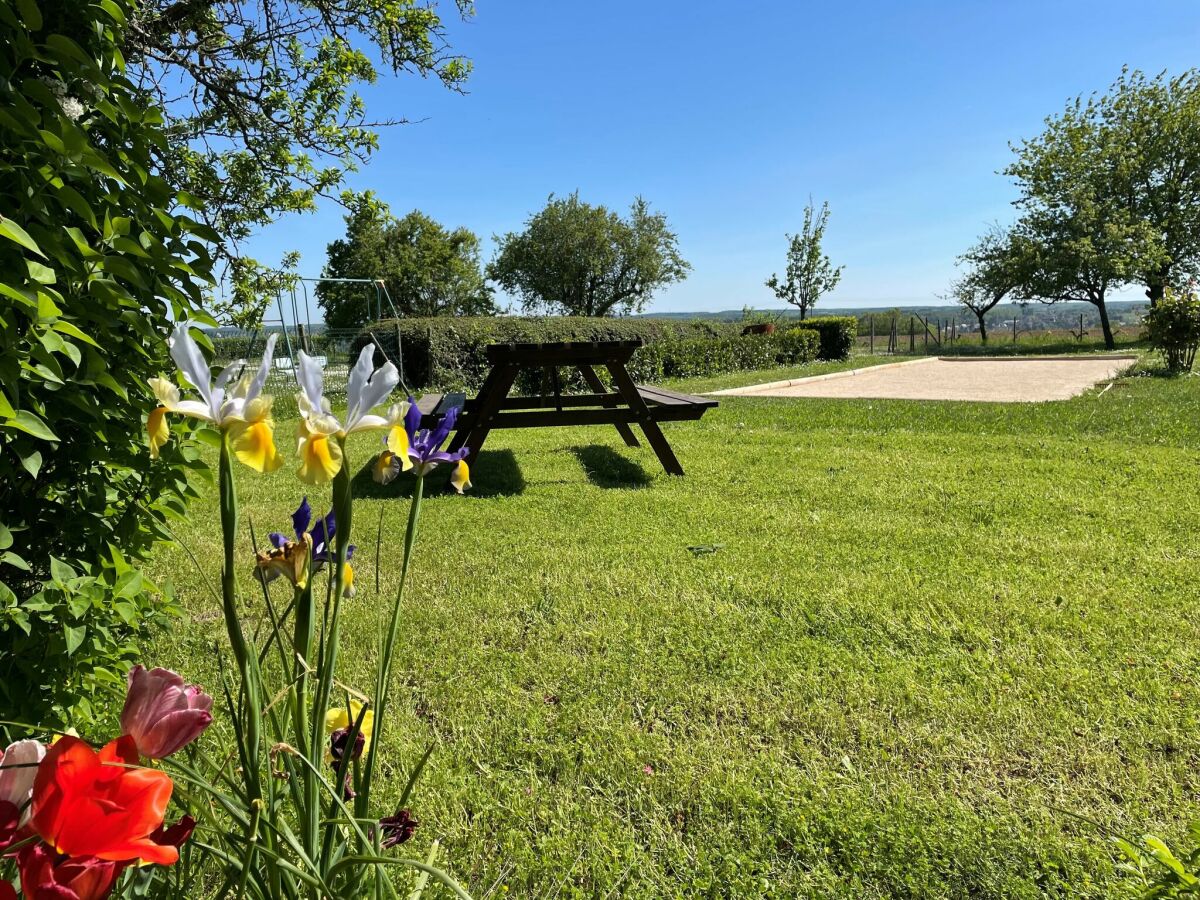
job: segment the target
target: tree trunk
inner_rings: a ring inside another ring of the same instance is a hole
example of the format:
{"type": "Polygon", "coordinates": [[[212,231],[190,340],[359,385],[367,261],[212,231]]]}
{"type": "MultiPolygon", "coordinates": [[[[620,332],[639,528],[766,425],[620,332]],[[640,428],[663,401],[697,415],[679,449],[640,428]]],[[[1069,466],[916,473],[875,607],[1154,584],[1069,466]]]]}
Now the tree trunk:
{"type": "Polygon", "coordinates": [[[987,344],[987,331],[985,321],[985,313],[976,312],[976,314],[978,321],[981,338],[981,343],[985,345],[987,344]]]}
{"type": "Polygon", "coordinates": [[[1092,301],[1099,311],[1106,349],[1111,350],[1115,350],[1115,341],[1111,326],[1105,301],[1103,297],[1098,300],[1092,301]]]}
{"type": "Polygon", "coordinates": [[[1146,293],[1150,303],[1151,308],[1154,308],[1163,297],[1165,293],[1165,287],[1168,282],[1170,275],[1170,264],[1163,266],[1149,277],[1146,293]]]}

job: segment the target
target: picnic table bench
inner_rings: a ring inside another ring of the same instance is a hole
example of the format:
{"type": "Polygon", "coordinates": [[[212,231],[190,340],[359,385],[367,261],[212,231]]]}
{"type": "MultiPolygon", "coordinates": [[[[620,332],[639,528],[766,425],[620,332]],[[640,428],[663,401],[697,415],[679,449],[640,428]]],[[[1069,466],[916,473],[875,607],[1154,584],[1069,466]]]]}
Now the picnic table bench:
{"type": "Polygon", "coordinates": [[[708,409],[718,406],[718,401],[657,387],[635,385],[625,365],[642,340],[620,341],[492,344],[485,349],[491,368],[476,398],[460,392],[424,394],[417,402],[424,427],[432,427],[443,413],[456,406],[462,407],[449,450],[469,447],[468,465],[473,465],[490,432],[497,429],[612,424],[629,447],[641,446],[631,426],[638,425],[668,474],[683,475],[684,471],[658,424],[664,421],[698,420],[708,409]],[[508,396],[522,372],[541,371],[543,392],[535,396],[508,396]],[[592,394],[562,394],[559,367],[578,369],[592,394]],[[613,389],[607,389],[594,369],[600,365],[609,371],[613,389]]]}

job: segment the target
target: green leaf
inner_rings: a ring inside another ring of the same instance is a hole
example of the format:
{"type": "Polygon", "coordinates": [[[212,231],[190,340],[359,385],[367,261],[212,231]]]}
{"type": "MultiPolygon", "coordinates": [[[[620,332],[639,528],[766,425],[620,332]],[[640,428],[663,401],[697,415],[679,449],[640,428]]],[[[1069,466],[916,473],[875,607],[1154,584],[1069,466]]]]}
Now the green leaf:
{"type": "Polygon", "coordinates": [[[41,257],[46,258],[43,252],[24,229],[14,221],[0,214],[0,235],[13,241],[41,257]]]}
{"type": "Polygon", "coordinates": [[[86,635],[86,627],[81,625],[79,626],[70,626],[64,624],[64,636],[66,644],[66,650],[68,655],[72,655],[82,643],[86,635]]]}
{"type": "Polygon", "coordinates": [[[101,350],[99,344],[75,325],[65,320],[61,320],[54,323],[51,327],[56,331],[84,342],[101,350]]]}
{"type": "Polygon", "coordinates": [[[29,30],[35,32],[41,30],[43,23],[43,19],[37,4],[34,0],[17,0],[17,6],[21,16],[29,30]]]}
{"type": "Polygon", "coordinates": [[[2,391],[0,391],[0,417],[5,418],[11,418],[15,416],[16,412],[10,402],[2,391]]]}
{"type": "Polygon", "coordinates": [[[26,410],[21,410],[13,417],[4,422],[0,422],[0,427],[10,427],[23,431],[37,438],[48,441],[59,441],[58,437],[46,424],[41,418],[26,410]]]}
{"type": "Polygon", "coordinates": [[[57,194],[58,198],[65,208],[75,213],[87,222],[92,227],[98,229],[98,223],[94,211],[82,195],[72,187],[65,185],[58,189],[57,194]]]}
{"type": "Polygon", "coordinates": [[[21,462],[23,467],[31,476],[36,478],[40,470],[43,459],[41,452],[35,450],[21,457],[21,462]]]}
{"type": "Polygon", "coordinates": [[[30,278],[39,283],[48,285],[56,283],[57,277],[55,271],[50,267],[35,261],[27,259],[25,261],[30,278]]]}
{"type": "Polygon", "coordinates": [[[0,550],[6,549],[12,546],[13,542],[12,532],[4,525],[0,523],[0,550]]]}
{"type": "Polygon", "coordinates": [[[14,567],[26,572],[30,571],[30,566],[22,557],[10,551],[6,551],[0,554],[0,562],[14,567]]]}
{"type": "Polygon", "coordinates": [[[134,598],[143,591],[143,579],[141,573],[134,568],[125,572],[119,576],[114,586],[114,598],[134,598]]]}
{"type": "Polygon", "coordinates": [[[55,557],[50,556],[50,572],[52,577],[55,581],[64,583],[75,577],[76,573],[71,566],[55,557]]]}
{"type": "Polygon", "coordinates": [[[124,12],[113,0],[99,0],[99,5],[113,20],[118,25],[125,25],[126,19],[124,12]]]}

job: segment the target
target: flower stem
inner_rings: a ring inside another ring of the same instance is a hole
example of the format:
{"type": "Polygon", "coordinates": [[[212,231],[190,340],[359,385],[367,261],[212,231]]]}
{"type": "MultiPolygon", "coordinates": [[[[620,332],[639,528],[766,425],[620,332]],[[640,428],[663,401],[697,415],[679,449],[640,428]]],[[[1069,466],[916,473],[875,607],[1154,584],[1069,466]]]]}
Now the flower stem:
{"type": "Polygon", "coordinates": [[[232,467],[232,458],[227,434],[222,433],[219,467],[219,494],[224,556],[222,575],[222,592],[223,614],[232,650],[239,672],[246,706],[245,713],[243,754],[248,800],[252,802],[261,799],[262,794],[260,778],[261,710],[261,696],[257,676],[257,656],[252,650],[241,625],[237,607],[237,588],[235,564],[235,545],[238,523],[238,508],[236,487],[232,467]]]}
{"type": "Polygon", "coordinates": [[[423,496],[424,475],[417,475],[415,483],[405,536],[399,582],[396,593],[378,667],[374,697],[374,725],[371,745],[368,749],[362,790],[356,800],[356,816],[365,816],[367,812],[375,760],[376,749],[381,745],[385,722],[385,713],[388,697],[391,665],[401,614],[401,603],[417,532],[421,505],[423,496]]]}

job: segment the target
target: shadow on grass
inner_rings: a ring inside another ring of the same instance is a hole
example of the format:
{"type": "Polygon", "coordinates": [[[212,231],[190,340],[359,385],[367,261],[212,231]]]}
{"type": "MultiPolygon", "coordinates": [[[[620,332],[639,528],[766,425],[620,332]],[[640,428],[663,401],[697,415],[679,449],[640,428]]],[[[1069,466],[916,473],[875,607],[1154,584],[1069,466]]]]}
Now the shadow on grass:
{"type": "MultiPolygon", "coordinates": [[[[482,450],[471,472],[472,487],[467,491],[468,495],[483,497],[520,495],[524,491],[526,484],[512,449],[482,450]]],[[[370,461],[355,474],[351,484],[352,496],[357,499],[392,499],[411,498],[415,479],[410,473],[403,473],[388,485],[380,485],[373,480],[370,461]]],[[[448,490],[452,466],[441,465],[426,479],[425,496],[436,496],[448,490]]]]}
{"type": "Polygon", "coordinates": [[[603,445],[587,445],[568,448],[581,464],[589,481],[601,488],[644,488],[651,484],[652,478],[639,464],[622,455],[611,447],[603,445]]]}

